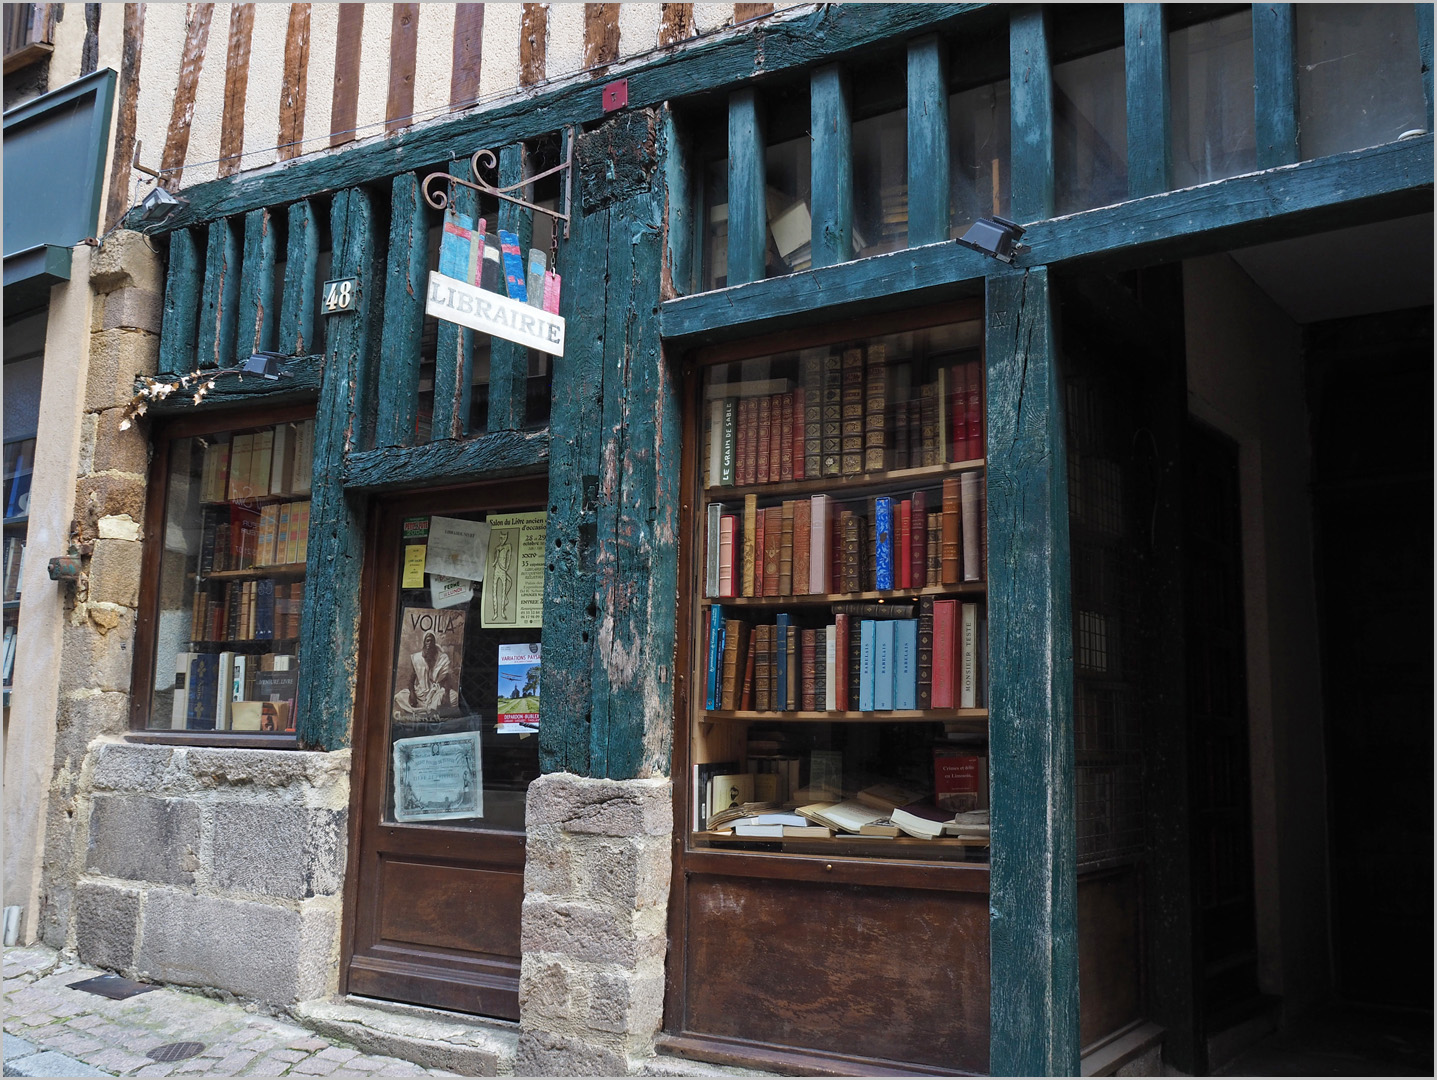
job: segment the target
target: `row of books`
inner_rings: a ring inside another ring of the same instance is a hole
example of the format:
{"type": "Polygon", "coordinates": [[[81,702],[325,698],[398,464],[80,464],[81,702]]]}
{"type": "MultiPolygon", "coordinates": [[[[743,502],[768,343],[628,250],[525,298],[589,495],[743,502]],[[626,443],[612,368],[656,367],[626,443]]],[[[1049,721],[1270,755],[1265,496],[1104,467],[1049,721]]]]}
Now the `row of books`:
{"type": "Polygon", "coordinates": [[[844,476],[981,459],[984,453],[982,366],[978,359],[937,367],[936,377],[912,394],[910,363],[888,365],[884,345],[836,352],[810,348],[801,354],[801,382],[796,386],[787,378],[709,384],[707,391],[704,486],[742,486],[844,476]]]}
{"type": "Polygon", "coordinates": [[[279,654],[250,655],[231,651],[212,652],[182,652],[177,655],[171,717],[172,729],[292,732],[297,688],[297,659],[293,655],[279,654]]]}
{"type": "Polygon", "coordinates": [[[10,601],[18,599],[21,594],[21,579],[26,542],[22,536],[5,537],[3,595],[3,600],[10,601]]]}
{"type": "Polygon", "coordinates": [[[705,704],[707,710],[777,712],[859,711],[872,712],[983,707],[986,702],[986,619],[978,603],[924,597],[918,604],[918,617],[912,618],[912,604],[834,604],[834,621],[824,626],[799,626],[788,613],[779,613],[773,623],[751,624],[743,618],[725,618],[722,604],[711,605],[707,657],[705,704]]]}
{"type": "Polygon", "coordinates": [[[864,503],[840,503],[826,493],[761,507],[755,494],[746,495],[741,515],[727,512],[731,504],[715,501],[707,505],[705,564],[705,595],[711,598],[809,595],[912,588],[983,581],[986,558],[986,483],[980,470],[945,478],[940,491],[914,491],[908,497],[877,496],[864,503]]]}
{"type": "Polygon", "coordinates": [[[201,539],[198,573],[202,578],[213,572],[285,564],[302,563],[306,560],[311,500],[293,500],[257,508],[236,504],[206,507],[202,512],[201,539]]]}
{"type": "Polygon", "coordinates": [[[303,582],[277,583],[272,579],[265,578],[252,581],[233,581],[197,589],[193,600],[191,639],[195,641],[292,640],[299,637],[303,597],[303,582]]]}
{"type": "Polygon", "coordinates": [[[254,432],[234,435],[230,443],[213,442],[205,446],[202,468],[201,499],[205,502],[242,501],[276,495],[301,495],[310,493],[314,450],[314,419],[281,424],[254,432]]]}

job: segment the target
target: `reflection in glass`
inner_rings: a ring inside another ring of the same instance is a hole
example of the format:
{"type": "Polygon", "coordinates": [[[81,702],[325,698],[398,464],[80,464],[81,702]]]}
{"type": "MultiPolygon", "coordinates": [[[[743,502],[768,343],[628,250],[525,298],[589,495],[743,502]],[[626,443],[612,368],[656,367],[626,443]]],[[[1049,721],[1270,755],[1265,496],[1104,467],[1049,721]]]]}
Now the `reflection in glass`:
{"type": "Polygon", "coordinates": [[[1415,8],[1409,4],[1301,4],[1295,10],[1301,157],[1307,159],[1393,142],[1406,131],[1426,128],[1426,109],[1422,86],[1422,68],[1417,46],[1415,8]]]}
{"type": "Polygon", "coordinates": [[[949,128],[952,225],[950,237],[960,237],[978,218],[1009,215],[1010,183],[1010,97],[1008,79],[953,94],[949,100],[949,128]]]}
{"type": "Polygon", "coordinates": [[[728,158],[709,163],[704,174],[703,257],[702,283],[705,290],[721,288],[727,285],[728,210],[728,158]]]}
{"type": "Polygon", "coordinates": [[[778,276],[811,267],[811,147],[809,135],[805,135],[767,147],[765,153],[767,232],[766,276],[778,276]]]}
{"type": "Polygon", "coordinates": [[[1055,65],[1053,73],[1054,95],[1055,207],[1059,215],[1119,202],[1127,196],[1126,121],[1124,49],[1116,48],[1055,65]]]}
{"type": "Polygon", "coordinates": [[[907,109],[901,109],[854,123],[852,131],[853,175],[853,246],[858,258],[900,249],[907,245],[908,227],[907,154],[907,109]]]}
{"type": "Polygon", "coordinates": [[[1256,168],[1256,156],[1252,16],[1251,10],[1244,11],[1173,32],[1170,36],[1172,160],[1174,186],[1179,188],[1249,172],[1256,168]]]}

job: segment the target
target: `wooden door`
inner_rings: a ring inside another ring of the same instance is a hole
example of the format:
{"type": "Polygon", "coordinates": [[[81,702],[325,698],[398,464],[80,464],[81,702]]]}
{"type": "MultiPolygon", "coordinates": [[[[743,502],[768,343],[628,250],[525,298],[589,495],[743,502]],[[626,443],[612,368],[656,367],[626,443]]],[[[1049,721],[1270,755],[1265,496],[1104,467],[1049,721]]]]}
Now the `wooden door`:
{"type": "Polygon", "coordinates": [[[515,604],[498,618],[484,606],[486,584],[474,580],[472,599],[441,594],[435,572],[445,539],[477,556],[478,521],[495,526],[489,538],[496,550],[513,543],[513,557],[490,566],[488,587],[495,602],[501,583],[520,601],[536,554],[542,589],[544,482],[541,478],[389,500],[376,507],[368,543],[355,724],[350,867],[347,882],[342,991],[517,1020],[526,786],[538,774],[537,725],[524,718],[537,711],[538,627],[510,627],[514,612],[538,609],[515,604]],[[538,514],[538,551],[506,527],[522,513],[538,514]]]}

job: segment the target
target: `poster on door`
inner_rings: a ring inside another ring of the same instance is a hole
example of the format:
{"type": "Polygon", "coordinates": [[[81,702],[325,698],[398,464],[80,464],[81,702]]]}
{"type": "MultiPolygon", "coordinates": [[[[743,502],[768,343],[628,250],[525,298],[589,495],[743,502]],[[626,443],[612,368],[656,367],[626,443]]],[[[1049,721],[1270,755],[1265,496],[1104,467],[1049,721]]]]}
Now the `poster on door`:
{"type": "Polygon", "coordinates": [[[540,628],[542,624],[546,511],[488,515],[489,533],[481,608],[481,624],[483,628],[540,628]]]}

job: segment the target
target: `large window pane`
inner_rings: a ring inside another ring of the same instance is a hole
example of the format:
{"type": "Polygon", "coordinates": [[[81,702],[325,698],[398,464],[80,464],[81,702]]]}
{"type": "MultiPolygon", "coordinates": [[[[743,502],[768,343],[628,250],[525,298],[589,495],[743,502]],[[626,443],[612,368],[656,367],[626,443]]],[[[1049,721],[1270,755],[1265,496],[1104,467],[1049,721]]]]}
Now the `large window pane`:
{"type": "Polygon", "coordinates": [[[978,218],[1009,215],[1010,185],[1010,94],[1008,80],[1004,79],[952,94],[949,101],[950,179],[952,222],[951,237],[961,236],[978,218]]]}
{"type": "Polygon", "coordinates": [[[907,109],[900,109],[857,122],[852,128],[854,213],[853,220],[853,247],[860,258],[906,247],[908,230],[907,169],[907,109]]]}
{"type": "Polygon", "coordinates": [[[1183,187],[1253,171],[1256,167],[1256,156],[1252,19],[1250,9],[1180,30],[1170,34],[1171,103],[1173,176],[1175,187],[1183,187]]]}
{"type": "Polygon", "coordinates": [[[1055,65],[1054,74],[1055,203],[1059,215],[1122,201],[1127,195],[1126,116],[1124,49],[1116,48],[1055,65]]]}

